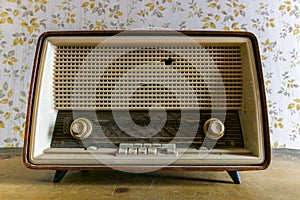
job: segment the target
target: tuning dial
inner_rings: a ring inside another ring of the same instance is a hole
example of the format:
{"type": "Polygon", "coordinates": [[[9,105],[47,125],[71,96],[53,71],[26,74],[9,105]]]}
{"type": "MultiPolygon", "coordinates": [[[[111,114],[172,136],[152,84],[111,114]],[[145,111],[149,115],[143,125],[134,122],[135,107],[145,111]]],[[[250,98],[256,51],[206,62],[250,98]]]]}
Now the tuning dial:
{"type": "Polygon", "coordinates": [[[84,118],[76,118],[72,123],[70,127],[70,131],[72,136],[77,139],[82,139],[86,138],[91,134],[92,130],[92,125],[90,121],[88,119],[84,118]]]}
{"type": "Polygon", "coordinates": [[[203,128],[204,133],[205,133],[208,138],[217,140],[223,137],[225,129],[224,125],[220,120],[215,118],[210,118],[212,119],[207,120],[204,125],[203,128]]]}

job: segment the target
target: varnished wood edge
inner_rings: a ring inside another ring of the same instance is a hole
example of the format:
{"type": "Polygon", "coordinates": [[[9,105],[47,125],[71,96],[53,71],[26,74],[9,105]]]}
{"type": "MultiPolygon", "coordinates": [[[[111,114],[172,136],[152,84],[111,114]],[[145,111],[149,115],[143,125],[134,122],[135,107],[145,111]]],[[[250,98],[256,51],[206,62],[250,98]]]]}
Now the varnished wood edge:
{"type": "MultiPolygon", "coordinates": [[[[240,166],[197,166],[193,167],[179,166],[161,168],[160,170],[174,170],[178,171],[185,170],[221,171],[252,170],[260,170],[265,169],[270,165],[271,159],[271,153],[269,131],[268,115],[267,111],[266,96],[261,62],[258,42],[256,36],[250,32],[228,31],[174,31],[176,30],[168,31],[163,30],[155,31],[144,30],[128,31],[104,30],[106,31],[53,31],[45,32],[38,38],[36,49],[29,93],[28,102],[25,131],[23,155],[23,162],[26,167],[34,169],[72,170],[108,170],[112,168],[100,166],[99,167],[91,166],[71,166],[49,165],[36,165],[30,162],[28,157],[29,155],[30,130],[32,117],[32,113],[36,84],[39,63],[42,49],[45,39],[52,36],[112,36],[126,31],[126,36],[156,35],[160,36],[164,35],[169,36],[178,36],[178,33],[184,34],[188,36],[201,36],[236,37],[246,37],[250,39],[252,44],[257,69],[256,69],[258,78],[260,95],[261,95],[261,105],[263,121],[263,129],[265,157],[264,162],[258,165],[240,166]]],[[[153,169],[150,167],[120,167],[120,169],[132,171],[139,170],[141,171],[153,169]]]]}
{"type": "Polygon", "coordinates": [[[266,94],[262,68],[262,65],[260,56],[259,45],[257,39],[255,35],[249,32],[248,36],[252,43],[253,48],[257,74],[259,86],[259,90],[261,98],[260,100],[261,104],[262,115],[263,125],[263,129],[265,157],[264,161],[261,166],[261,169],[267,169],[271,162],[271,153],[270,136],[269,125],[268,114],[266,98],[266,94]]]}
{"type": "Polygon", "coordinates": [[[34,168],[34,164],[30,163],[28,156],[29,156],[29,149],[30,143],[29,145],[30,139],[30,132],[32,117],[34,98],[35,93],[37,76],[40,59],[39,59],[44,41],[47,37],[45,36],[49,34],[46,32],[41,35],[40,36],[37,42],[32,71],[30,87],[29,92],[27,108],[26,123],[24,140],[23,155],[23,162],[26,167],[30,168],[34,168]]]}

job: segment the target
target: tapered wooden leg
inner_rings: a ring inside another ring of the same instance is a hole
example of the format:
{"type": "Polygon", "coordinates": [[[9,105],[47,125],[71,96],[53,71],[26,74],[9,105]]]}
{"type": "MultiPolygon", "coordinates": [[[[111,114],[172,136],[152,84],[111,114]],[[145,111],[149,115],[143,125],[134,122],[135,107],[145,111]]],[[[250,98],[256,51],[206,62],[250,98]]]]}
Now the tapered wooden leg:
{"type": "Polygon", "coordinates": [[[53,181],[53,183],[57,183],[61,181],[66,174],[68,170],[56,170],[55,175],[53,181]]]}
{"type": "Polygon", "coordinates": [[[227,171],[227,172],[235,184],[241,184],[242,180],[241,182],[241,178],[239,172],[240,171],[227,171]]]}

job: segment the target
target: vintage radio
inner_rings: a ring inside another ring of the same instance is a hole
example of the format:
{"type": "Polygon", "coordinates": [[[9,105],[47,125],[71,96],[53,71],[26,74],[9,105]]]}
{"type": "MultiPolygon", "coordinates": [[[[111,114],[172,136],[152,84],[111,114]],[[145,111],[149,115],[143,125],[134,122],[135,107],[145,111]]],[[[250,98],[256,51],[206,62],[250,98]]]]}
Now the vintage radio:
{"type": "Polygon", "coordinates": [[[108,31],[94,32],[85,31],[81,32],[47,32],[41,35],[38,41],[32,77],[28,108],[24,155],[24,162],[27,167],[35,169],[50,169],[57,170],[53,182],[59,182],[68,170],[86,170],[111,169],[148,172],[154,170],[206,170],[227,171],[235,183],[241,183],[238,171],[266,169],[270,162],[270,153],[268,121],[261,64],[257,40],[253,34],[245,32],[157,31],[108,31]]]}

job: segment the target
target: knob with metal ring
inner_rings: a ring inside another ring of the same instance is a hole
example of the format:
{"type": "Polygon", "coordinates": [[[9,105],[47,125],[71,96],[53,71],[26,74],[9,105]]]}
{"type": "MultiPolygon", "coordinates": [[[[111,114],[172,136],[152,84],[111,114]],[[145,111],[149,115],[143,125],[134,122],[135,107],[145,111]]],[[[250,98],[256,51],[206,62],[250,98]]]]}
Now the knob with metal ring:
{"type": "Polygon", "coordinates": [[[72,123],[70,127],[70,132],[73,137],[77,139],[84,139],[88,137],[91,134],[92,130],[92,126],[91,121],[85,118],[76,118],[72,123]]]}
{"type": "Polygon", "coordinates": [[[204,123],[203,130],[206,136],[211,139],[217,140],[223,137],[225,129],[225,127],[224,125],[219,119],[215,118],[210,118],[204,123]]]}

